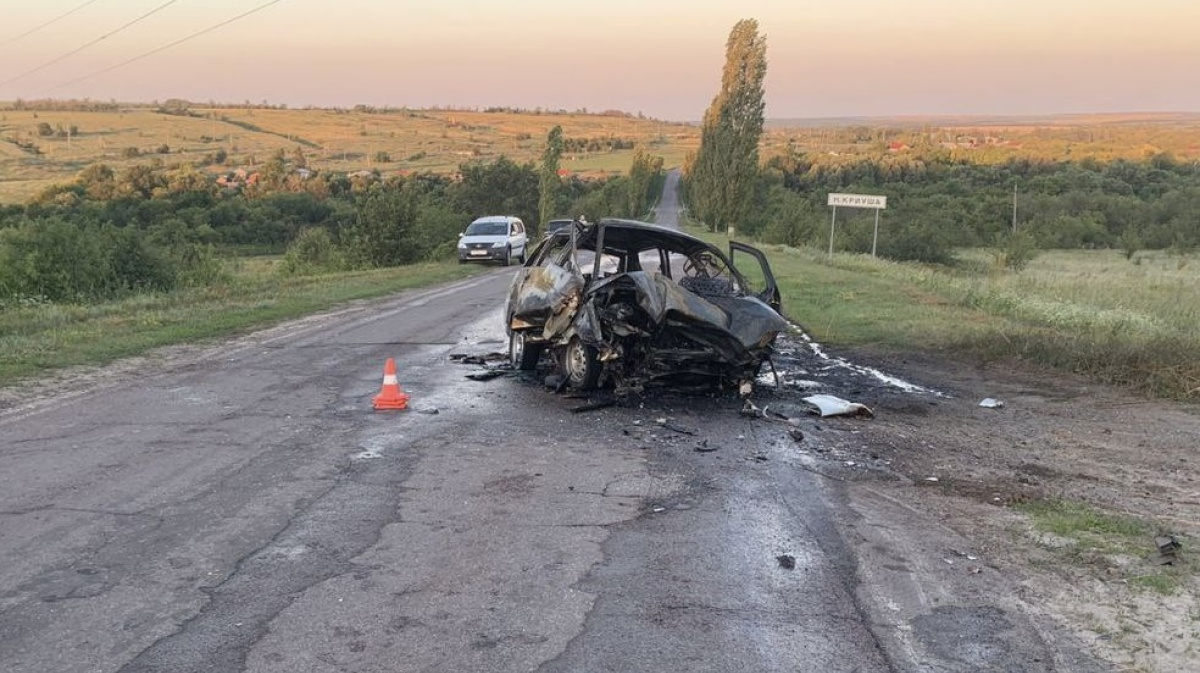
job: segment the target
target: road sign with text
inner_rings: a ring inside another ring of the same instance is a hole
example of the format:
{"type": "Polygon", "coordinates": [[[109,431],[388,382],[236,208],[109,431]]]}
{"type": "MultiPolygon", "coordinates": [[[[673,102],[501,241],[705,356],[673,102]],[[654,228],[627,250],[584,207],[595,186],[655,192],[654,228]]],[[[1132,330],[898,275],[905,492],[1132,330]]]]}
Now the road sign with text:
{"type": "Polygon", "coordinates": [[[828,205],[838,207],[850,207],[874,209],[886,209],[887,196],[854,194],[830,193],[828,196],[828,205]]]}

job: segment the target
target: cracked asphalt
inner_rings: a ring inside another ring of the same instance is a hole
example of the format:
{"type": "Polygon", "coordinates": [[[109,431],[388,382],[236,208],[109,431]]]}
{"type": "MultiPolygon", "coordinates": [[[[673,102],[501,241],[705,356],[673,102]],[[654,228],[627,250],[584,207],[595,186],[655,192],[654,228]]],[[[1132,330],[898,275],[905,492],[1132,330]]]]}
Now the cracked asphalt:
{"type": "MultiPolygon", "coordinates": [[[[907,533],[882,508],[855,510],[863,536],[848,540],[841,483],[814,472],[783,426],[739,416],[740,402],[730,397],[661,395],[589,413],[572,414],[579,401],[547,391],[535,377],[508,376],[482,383],[464,378],[476,368],[451,361],[451,355],[505,350],[500,312],[511,271],[498,269],[478,278],[304,319],[217,346],[149,358],[141,366],[0,411],[0,670],[11,673],[537,671],[1053,671],[1051,648],[1016,612],[981,600],[977,586],[968,605],[943,586],[944,608],[916,610],[862,568],[861,541],[869,537],[875,554],[889,553],[907,533]],[[395,356],[411,408],[402,412],[372,412],[385,358],[395,356]]],[[[659,210],[664,220],[675,214],[673,177],[659,210]]],[[[811,447],[823,440],[809,428],[811,447]]]]}
{"type": "MultiPolygon", "coordinates": [[[[621,431],[652,425],[654,410],[621,408],[576,416],[572,401],[516,377],[476,383],[463,377],[473,369],[450,361],[450,354],[503,349],[498,303],[508,271],[263,333],[105,383],[88,393],[41,400],[0,415],[0,635],[0,670],[16,672],[194,671],[656,670],[673,661],[693,661],[695,670],[728,670],[737,663],[757,661],[759,670],[783,670],[820,654],[831,662],[859,650],[856,660],[885,671],[877,650],[842,591],[844,570],[826,562],[818,546],[795,536],[788,514],[757,498],[758,483],[670,463],[671,441],[621,431]],[[396,357],[413,409],[386,413],[370,410],[386,357],[396,357]],[[801,559],[795,571],[780,570],[773,558],[784,551],[801,559]],[[712,497],[726,486],[743,495],[712,497]]],[[[741,442],[714,429],[705,432],[712,443],[741,442]]],[[[727,401],[705,401],[731,413],[727,401]]],[[[713,453],[710,464],[735,458],[713,453]]]]}

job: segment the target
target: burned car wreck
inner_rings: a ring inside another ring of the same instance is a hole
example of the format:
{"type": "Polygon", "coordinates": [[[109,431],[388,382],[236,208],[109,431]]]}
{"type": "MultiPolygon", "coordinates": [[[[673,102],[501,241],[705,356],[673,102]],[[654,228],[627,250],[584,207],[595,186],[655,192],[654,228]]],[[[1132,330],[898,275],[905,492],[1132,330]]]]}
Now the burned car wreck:
{"type": "Polygon", "coordinates": [[[729,257],[708,243],[673,229],[631,220],[604,219],[596,223],[577,222],[548,236],[533,252],[512,282],[505,313],[510,359],[516,369],[534,370],[544,352],[550,352],[561,371],[564,385],[581,391],[611,385],[618,395],[639,392],[648,385],[739,385],[745,391],[769,358],[777,335],[789,326],[779,312],[780,296],[765,256],[753,247],[731,241],[729,257]]]}

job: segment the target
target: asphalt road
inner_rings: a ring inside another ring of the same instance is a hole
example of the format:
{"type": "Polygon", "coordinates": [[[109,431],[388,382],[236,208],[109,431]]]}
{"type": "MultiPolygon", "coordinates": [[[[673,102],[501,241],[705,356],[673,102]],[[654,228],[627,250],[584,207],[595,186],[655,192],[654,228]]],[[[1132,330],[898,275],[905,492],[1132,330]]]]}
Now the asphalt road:
{"type": "MultiPolygon", "coordinates": [[[[635,405],[572,414],[581,401],[552,393],[535,377],[467,380],[479,366],[459,364],[451,356],[505,350],[500,312],[511,270],[499,269],[475,279],[300,321],[206,350],[152,359],[132,373],[97,378],[89,389],[0,412],[0,670],[10,673],[536,671],[1045,671],[1037,647],[1010,647],[994,634],[1005,616],[984,608],[946,615],[905,632],[876,617],[875,592],[862,590],[857,557],[836,524],[843,504],[835,483],[806,469],[783,427],[739,416],[735,398],[659,395],[635,405]],[[399,412],[372,412],[386,357],[396,357],[412,409],[399,412]]],[[[671,182],[659,209],[660,220],[671,225],[678,208],[671,182]]]]}

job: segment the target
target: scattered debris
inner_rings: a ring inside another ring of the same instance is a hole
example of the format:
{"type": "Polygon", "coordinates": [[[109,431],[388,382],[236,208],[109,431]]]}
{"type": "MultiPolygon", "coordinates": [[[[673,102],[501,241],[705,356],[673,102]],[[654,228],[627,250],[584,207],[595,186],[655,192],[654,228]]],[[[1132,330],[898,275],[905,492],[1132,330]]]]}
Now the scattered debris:
{"type": "Polygon", "coordinates": [[[979,559],[975,555],[955,549],[948,550],[953,554],[959,557],[964,558],[970,561],[975,561],[979,559]]]}
{"type": "Polygon", "coordinates": [[[873,413],[869,408],[862,404],[848,401],[832,395],[819,394],[804,397],[803,400],[814,406],[821,417],[840,415],[862,415],[873,418],[873,413]]]}
{"type": "Polygon", "coordinates": [[[925,481],[928,482],[935,483],[939,482],[939,478],[934,476],[932,476],[925,478],[925,481]]]}
{"type": "Polygon", "coordinates": [[[416,409],[417,413],[421,414],[430,415],[438,415],[440,412],[438,408],[434,407],[427,407],[429,408],[416,409]]]}
{"type": "Polygon", "coordinates": [[[572,413],[580,413],[593,411],[614,406],[617,401],[615,398],[606,398],[590,402],[573,408],[571,409],[572,413]]]}
{"type": "Polygon", "coordinates": [[[978,406],[985,408],[997,409],[1004,407],[1004,403],[1000,400],[994,398],[988,397],[981,400],[978,406]]]}
{"type": "Polygon", "coordinates": [[[752,401],[747,399],[739,413],[744,416],[777,422],[781,422],[790,426],[799,426],[799,420],[774,411],[770,411],[769,407],[758,408],[752,401]]]}
{"type": "Polygon", "coordinates": [[[489,369],[471,373],[466,375],[466,378],[477,381],[488,381],[505,375],[507,372],[497,369],[489,369]]]}
{"type": "Polygon", "coordinates": [[[775,557],[780,567],[787,570],[793,570],[796,566],[796,560],[794,556],[789,554],[782,554],[775,557]]]}
{"type": "Polygon", "coordinates": [[[710,446],[707,439],[706,439],[699,442],[694,449],[697,452],[712,452],[718,450],[719,447],[715,446],[710,446]]]}
{"type": "Polygon", "coordinates": [[[664,428],[681,434],[690,435],[695,435],[696,431],[692,429],[679,425],[666,419],[658,419],[657,423],[664,428]]]}
{"type": "Polygon", "coordinates": [[[798,428],[789,428],[787,432],[791,439],[797,443],[801,443],[804,439],[804,433],[798,428]]]}
{"type": "Polygon", "coordinates": [[[495,362],[503,362],[507,360],[507,355],[497,352],[492,352],[484,355],[473,355],[458,353],[449,355],[450,360],[459,362],[461,364],[484,365],[495,362]]]}
{"type": "Polygon", "coordinates": [[[1182,549],[1182,545],[1179,541],[1177,536],[1173,534],[1164,534],[1166,535],[1157,536],[1154,541],[1158,550],[1158,554],[1152,557],[1152,561],[1158,565],[1173,565],[1180,560],[1177,553],[1182,549]]]}

